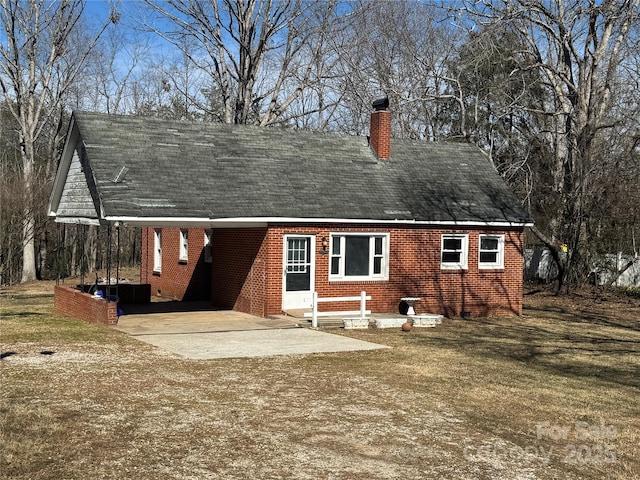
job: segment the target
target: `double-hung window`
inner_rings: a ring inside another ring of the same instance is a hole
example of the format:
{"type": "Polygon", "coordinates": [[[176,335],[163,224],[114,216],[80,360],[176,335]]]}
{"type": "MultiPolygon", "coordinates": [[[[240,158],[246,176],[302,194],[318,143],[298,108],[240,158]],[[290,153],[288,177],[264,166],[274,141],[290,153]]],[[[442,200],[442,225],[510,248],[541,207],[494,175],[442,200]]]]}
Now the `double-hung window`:
{"type": "Polygon", "coordinates": [[[180,242],[179,261],[188,261],[188,229],[180,229],[180,242]]]}
{"type": "Polygon", "coordinates": [[[211,239],[211,230],[205,230],[204,233],[204,261],[207,263],[212,263],[211,239]]]}
{"type": "Polygon", "coordinates": [[[504,235],[487,235],[479,235],[479,269],[500,269],[504,268],[504,247],[505,239],[504,235]]]}
{"type": "Polygon", "coordinates": [[[162,266],[162,229],[154,229],[154,272],[161,272],[162,266]]]}
{"type": "Polygon", "coordinates": [[[330,280],[388,280],[389,234],[341,233],[331,234],[330,257],[330,280]]]}
{"type": "Polygon", "coordinates": [[[441,269],[464,270],[468,268],[468,234],[443,234],[441,242],[441,269]]]}

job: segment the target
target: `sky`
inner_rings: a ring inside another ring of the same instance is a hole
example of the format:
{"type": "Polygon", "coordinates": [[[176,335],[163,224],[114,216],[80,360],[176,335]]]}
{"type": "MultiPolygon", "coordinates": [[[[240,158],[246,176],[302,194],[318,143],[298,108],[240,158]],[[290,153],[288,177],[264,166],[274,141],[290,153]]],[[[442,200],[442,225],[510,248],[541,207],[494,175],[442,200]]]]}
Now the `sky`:
{"type": "Polygon", "coordinates": [[[96,28],[101,27],[108,19],[114,4],[117,11],[120,15],[117,30],[131,41],[135,43],[134,36],[142,36],[147,44],[153,49],[152,54],[164,53],[168,51],[176,51],[175,47],[162,39],[156,34],[148,32],[141,32],[140,24],[143,20],[152,24],[162,20],[168,24],[170,23],[166,20],[151,19],[145,4],[142,0],[87,0],[86,7],[83,15],[87,22],[96,28]]]}

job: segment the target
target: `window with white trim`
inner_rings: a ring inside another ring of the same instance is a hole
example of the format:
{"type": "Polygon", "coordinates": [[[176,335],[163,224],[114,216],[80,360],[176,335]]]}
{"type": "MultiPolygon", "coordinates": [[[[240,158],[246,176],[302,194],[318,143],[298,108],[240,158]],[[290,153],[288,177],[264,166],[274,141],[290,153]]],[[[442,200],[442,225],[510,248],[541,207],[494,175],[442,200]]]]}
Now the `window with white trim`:
{"type": "Polygon", "coordinates": [[[161,272],[162,266],[162,229],[154,229],[154,272],[161,272]]]}
{"type": "Polygon", "coordinates": [[[468,268],[468,234],[443,234],[441,244],[441,269],[464,270],[468,268]]]}
{"type": "Polygon", "coordinates": [[[504,247],[505,239],[504,235],[479,235],[479,269],[500,269],[504,268],[504,247]]]}
{"type": "Polygon", "coordinates": [[[184,261],[188,261],[188,229],[180,229],[180,243],[179,260],[184,261]]]}
{"type": "Polygon", "coordinates": [[[330,280],[388,280],[389,238],[389,234],[343,233],[330,235],[330,280]]]}
{"type": "Polygon", "coordinates": [[[204,260],[207,264],[212,262],[211,241],[211,231],[209,230],[205,230],[204,233],[204,260]]]}

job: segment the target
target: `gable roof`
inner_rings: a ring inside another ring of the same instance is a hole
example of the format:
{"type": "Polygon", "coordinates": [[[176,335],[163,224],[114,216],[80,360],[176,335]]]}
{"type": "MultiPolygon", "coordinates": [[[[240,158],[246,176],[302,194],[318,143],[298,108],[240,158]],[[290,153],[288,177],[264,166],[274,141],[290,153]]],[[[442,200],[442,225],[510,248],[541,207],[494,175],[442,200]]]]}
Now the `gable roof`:
{"type": "Polygon", "coordinates": [[[496,224],[523,225],[531,223],[531,218],[521,207],[483,152],[470,144],[392,140],[391,160],[378,160],[363,137],[282,129],[162,120],[150,118],[74,112],[51,198],[49,213],[61,222],[92,223],[99,221],[123,221],[144,225],[212,226],[217,224],[292,221],[414,222],[436,224],[496,224]]]}

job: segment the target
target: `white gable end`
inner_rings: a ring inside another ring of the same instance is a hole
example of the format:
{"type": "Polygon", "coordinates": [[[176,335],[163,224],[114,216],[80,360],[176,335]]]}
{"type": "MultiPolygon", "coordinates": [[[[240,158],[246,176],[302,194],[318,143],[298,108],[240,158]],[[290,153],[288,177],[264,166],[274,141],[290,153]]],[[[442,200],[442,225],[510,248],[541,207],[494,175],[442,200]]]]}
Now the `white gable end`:
{"type": "Polygon", "coordinates": [[[79,157],[78,153],[76,150],[73,155],[65,181],[56,214],[56,221],[67,223],[94,224],[99,224],[98,216],[79,157]]]}

